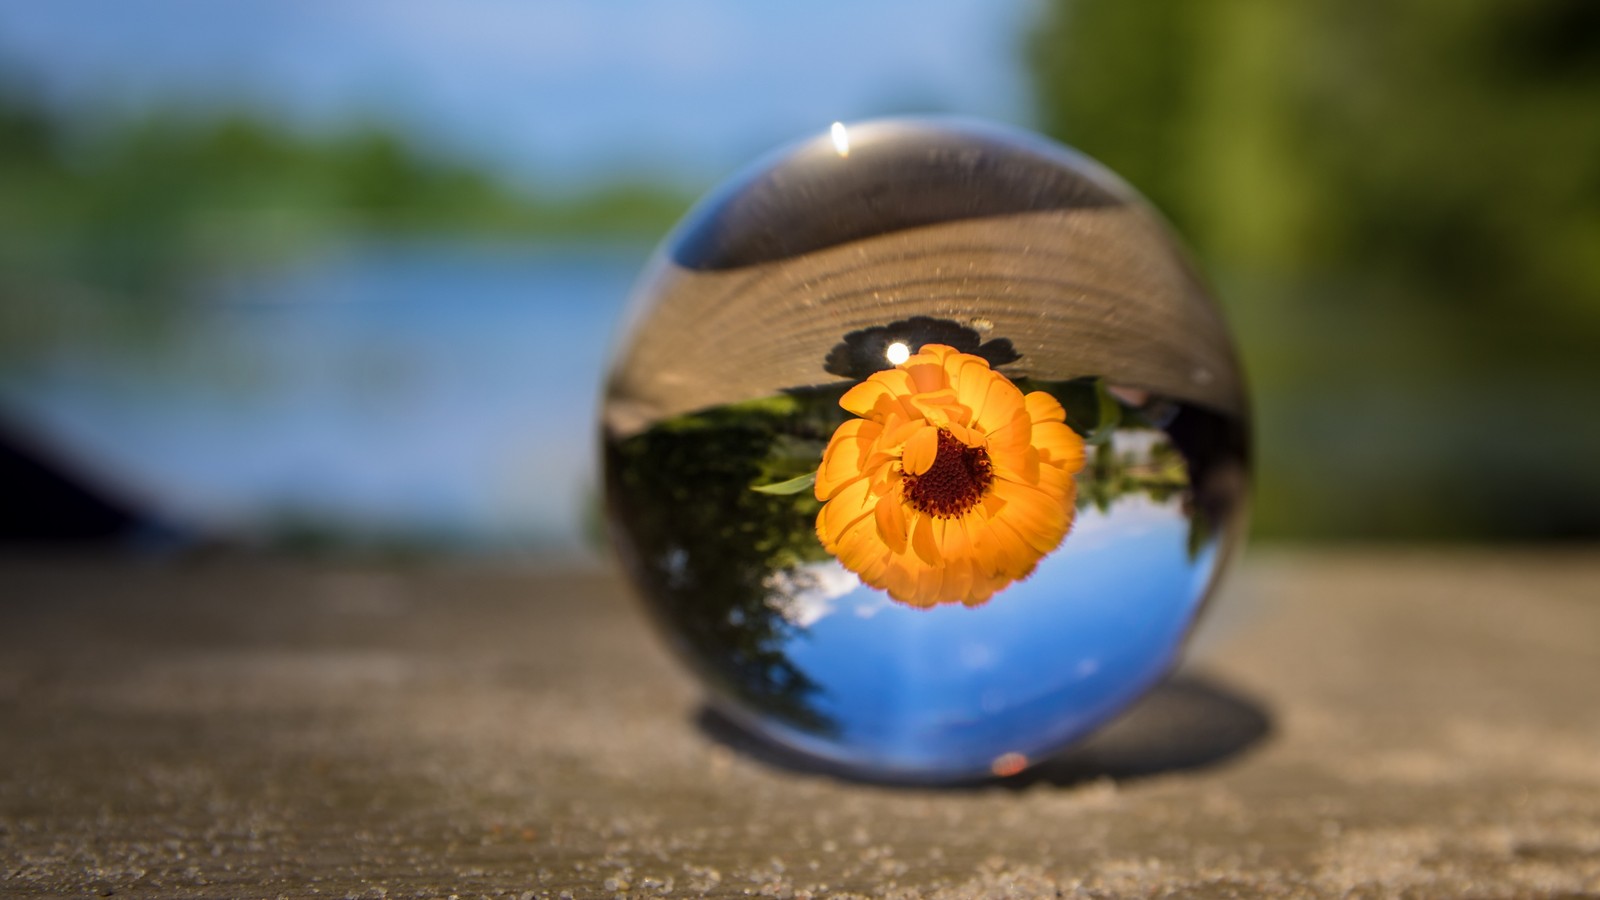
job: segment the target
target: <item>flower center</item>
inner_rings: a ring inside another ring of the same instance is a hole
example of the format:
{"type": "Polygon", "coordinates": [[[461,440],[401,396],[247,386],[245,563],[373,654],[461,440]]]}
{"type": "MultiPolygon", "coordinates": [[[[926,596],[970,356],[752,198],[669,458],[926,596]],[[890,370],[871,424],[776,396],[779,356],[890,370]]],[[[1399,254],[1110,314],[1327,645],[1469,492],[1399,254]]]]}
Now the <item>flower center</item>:
{"type": "Polygon", "coordinates": [[[927,515],[941,518],[958,516],[968,511],[982,499],[993,480],[989,456],[983,448],[967,446],[947,431],[941,429],[938,434],[938,444],[935,459],[929,469],[920,475],[906,475],[903,484],[904,497],[911,506],[927,515]]]}

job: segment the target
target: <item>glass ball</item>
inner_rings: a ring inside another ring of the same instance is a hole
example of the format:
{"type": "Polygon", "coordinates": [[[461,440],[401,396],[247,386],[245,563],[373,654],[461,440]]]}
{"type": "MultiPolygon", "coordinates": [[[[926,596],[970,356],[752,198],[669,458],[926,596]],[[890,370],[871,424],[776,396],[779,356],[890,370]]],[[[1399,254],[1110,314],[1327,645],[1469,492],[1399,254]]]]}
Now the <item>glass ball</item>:
{"type": "Polygon", "coordinates": [[[619,555],[663,632],[731,720],[834,771],[890,781],[938,782],[1017,773],[1113,718],[1169,673],[1241,529],[1247,491],[1248,411],[1241,375],[1222,314],[1162,219],[1125,182],[1083,155],[1028,133],[960,120],[886,120],[841,126],[762,160],[702,200],[664,241],[641,280],[605,386],[602,417],[607,516],[619,555]]]}

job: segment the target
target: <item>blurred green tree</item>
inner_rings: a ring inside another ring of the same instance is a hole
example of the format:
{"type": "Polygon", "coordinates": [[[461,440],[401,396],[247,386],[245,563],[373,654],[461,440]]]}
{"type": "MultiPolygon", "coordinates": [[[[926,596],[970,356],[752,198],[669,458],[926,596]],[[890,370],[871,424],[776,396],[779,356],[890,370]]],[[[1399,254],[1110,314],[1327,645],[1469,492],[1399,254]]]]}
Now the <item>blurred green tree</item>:
{"type": "Polygon", "coordinates": [[[133,343],[160,338],[196,280],[210,273],[280,263],[342,239],[378,236],[603,238],[654,239],[688,207],[688,193],[668,186],[612,185],[581,193],[540,196],[470,165],[430,156],[379,127],[355,127],[332,134],[304,134],[254,114],[184,115],[158,111],[130,121],[49,111],[0,75],[0,364],[24,356],[63,337],[133,343]]]}
{"type": "Polygon", "coordinates": [[[1600,535],[1600,420],[1587,413],[1600,382],[1600,5],[1590,0],[1318,0],[1289,4],[1242,0],[1051,0],[1031,39],[1030,53],[1043,127],[1123,174],[1175,222],[1216,282],[1241,339],[1260,414],[1258,531],[1292,536],[1549,537],[1600,535]]]}

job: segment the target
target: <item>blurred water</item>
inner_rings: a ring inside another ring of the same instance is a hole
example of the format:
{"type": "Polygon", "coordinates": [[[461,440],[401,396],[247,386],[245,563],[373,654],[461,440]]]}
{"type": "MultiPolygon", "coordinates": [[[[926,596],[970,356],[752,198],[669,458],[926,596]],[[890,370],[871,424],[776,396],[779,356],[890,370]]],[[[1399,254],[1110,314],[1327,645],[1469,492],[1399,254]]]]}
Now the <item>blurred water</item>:
{"type": "Polygon", "coordinates": [[[242,533],[309,526],[338,533],[379,535],[482,548],[570,549],[581,546],[584,511],[597,487],[593,469],[596,392],[610,331],[646,250],[629,246],[499,247],[413,242],[359,245],[284,271],[232,276],[205,286],[155,351],[109,350],[90,341],[61,347],[0,375],[0,405],[54,443],[183,523],[242,533]]]}

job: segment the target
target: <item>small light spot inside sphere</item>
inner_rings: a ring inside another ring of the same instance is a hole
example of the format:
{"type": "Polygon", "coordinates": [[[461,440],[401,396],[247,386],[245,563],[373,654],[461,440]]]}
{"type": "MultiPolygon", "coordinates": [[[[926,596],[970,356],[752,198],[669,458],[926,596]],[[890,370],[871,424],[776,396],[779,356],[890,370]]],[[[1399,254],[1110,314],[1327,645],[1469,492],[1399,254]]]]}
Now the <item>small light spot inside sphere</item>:
{"type": "Polygon", "coordinates": [[[996,757],[991,766],[991,772],[998,777],[1010,777],[1023,771],[1028,765],[1027,757],[1021,753],[1009,752],[996,757]]]}
{"type": "Polygon", "coordinates": [[[835,121],[831,126],[830,133],[831,139],[837,154],[842,158],[849,156],[849,141],[848,132],[843,123],[835,121]]]}
{"type": "Polygon", "coordinates": [[[890,344],[886,349],[885,355],[888,362],[894,365],[899,365],[907,361],[911,354],[910,348],[906,343],[897,341],[890,344]]]}

